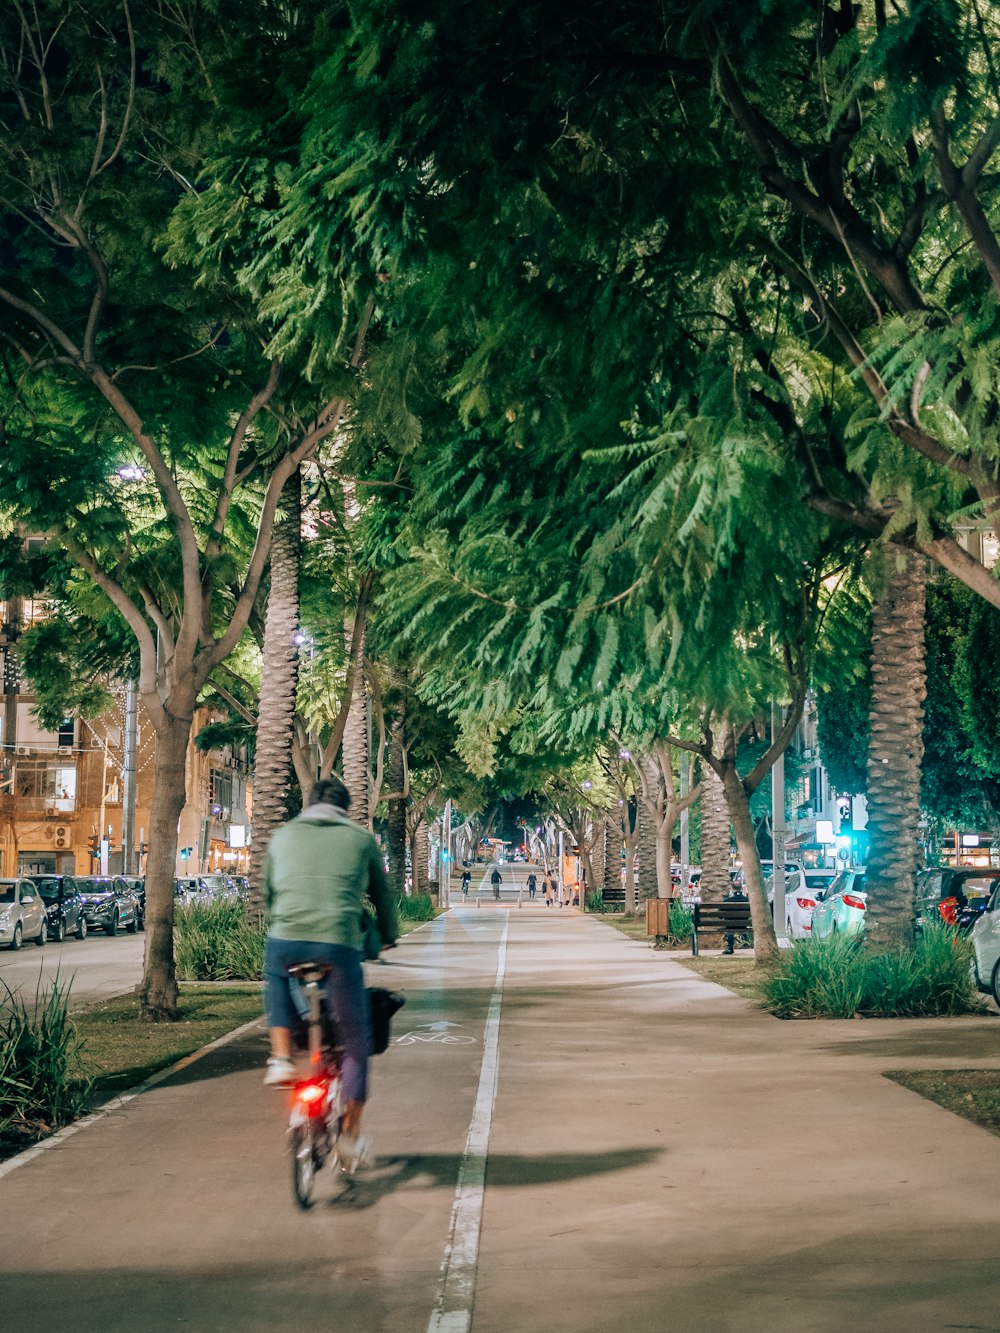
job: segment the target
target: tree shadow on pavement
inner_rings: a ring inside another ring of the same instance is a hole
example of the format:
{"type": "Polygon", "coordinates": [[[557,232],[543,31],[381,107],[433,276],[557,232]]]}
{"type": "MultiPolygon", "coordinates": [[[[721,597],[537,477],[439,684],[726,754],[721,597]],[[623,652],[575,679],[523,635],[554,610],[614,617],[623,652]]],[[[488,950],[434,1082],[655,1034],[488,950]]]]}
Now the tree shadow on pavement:
{"type": "MultiPolygon", "coordinates": [[[[564,1153],[533,1157],[506,1154],[490,1155],[487,1160],[486,1188],[534,1187],[647,1166],[665,1151],[659,1148],[634,1148],[592,1153],[564,1153]]],[[[352,1177],[338,1175],[339,1192],[329,1199],[330,1206],[370,1207],[386,1196],[409,1189],[445,1188],[452,1189],[457,1186],[462,1157],[458,1154],[379,1157],[372,1168],[352,1177]]]]}

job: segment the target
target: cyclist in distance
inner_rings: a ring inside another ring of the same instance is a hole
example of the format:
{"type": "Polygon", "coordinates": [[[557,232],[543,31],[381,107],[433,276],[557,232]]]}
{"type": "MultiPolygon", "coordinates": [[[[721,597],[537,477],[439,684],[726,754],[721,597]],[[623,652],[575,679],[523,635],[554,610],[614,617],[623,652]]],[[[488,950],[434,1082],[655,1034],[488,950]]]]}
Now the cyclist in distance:
{"type": "Polygon", "coordinates": [[[498,868],[494,867],[490,877],[495,900],[500,900],[500,886],[502,882],[502,877],[498,868]]]}
{"type": "Polygon", "coordinates": [[[332,969],[324,984],[327,1004],[334,1018],[344,1050],[343,1075],[345,1109],[342,1122],[341,1150],[361,1162],[368,1158],[367,1144],[360,1137],[361,1116],[367,1097],[367,1075],[371,1044],[371,1022],[363,972],[362,911],[366,894],[374,906],[383,947],[394,945],[398,931],[395,907],[375,838],[347,816],[351,796],[342,780],[335,775],[314,784],[309,805],[295,818],[274,832],[267,849],[263,877],[268,923],[264,967],[264,995],[271,1047],[264,1080],[266,1086],[288,1086],[297,1080],[291,1053],[291,1030],[299,1018],[290,990],[288,967],[305,962],[328,963],[332,969]]]}

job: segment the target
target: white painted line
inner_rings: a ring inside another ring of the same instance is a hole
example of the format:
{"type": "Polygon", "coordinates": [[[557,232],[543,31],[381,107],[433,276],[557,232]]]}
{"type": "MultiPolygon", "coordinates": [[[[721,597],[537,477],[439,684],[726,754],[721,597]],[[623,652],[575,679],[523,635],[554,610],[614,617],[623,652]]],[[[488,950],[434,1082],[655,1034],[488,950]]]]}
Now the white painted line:
{"type": "Polygon", "coordinates": [[[0,1165],[0,1179],[75,1134],[118,1110],[127,1103],[164,1081],[217,1048],[224,1046],[262,1024],[262,1018],[256,1018],[219,1038],[153,1075],[140,1084],[116,1096],[86,1116],[72,1123],[0,1165]]]}
{"type": "Polygon", "coordinates": [[[484,1051],[476,1100],[461,1164],[451,1217],[449,1242],[445,1255],[438,1298],[428,1326],[428,1333],[467,1333],[471,1326],[485,1188],[486,1165],[498,1076],[499,1027],[510,917],[506,915],[500,940],[496,978],[487,1016],[483,1041],[484,1051]]]}

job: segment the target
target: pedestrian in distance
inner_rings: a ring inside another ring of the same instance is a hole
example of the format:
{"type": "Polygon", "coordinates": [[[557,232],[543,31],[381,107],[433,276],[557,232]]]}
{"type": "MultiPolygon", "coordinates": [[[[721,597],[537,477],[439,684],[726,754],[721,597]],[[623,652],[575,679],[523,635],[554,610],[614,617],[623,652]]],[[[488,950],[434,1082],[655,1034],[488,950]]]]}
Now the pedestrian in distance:
{"type": "Polygon", "coordinates": [[[527,881],[526,881],[529,894],[529,899],[534,899],[536,893],[537,883],[535,874],[533,872],[528,874],[527,881]]]}
{"type": "Polygon", "coordinates": [[[496,900],[500,900],[500,886],[502,882],[502,877],[498,868],[494,867],[490,877],[493,890],[493,895],[496,900]]]}
{"type": "Polygon", "coordinates": [[[461,885],[463,897],[467,899],[471,882],[471,873],[467,868],[463,872],[461,879],[461,885]]]}
{"type": "Polygon", "coordinates": [[[544,885],[544,892],[546,907],[551,907],[555,892],[555,880],[551,876],[551,872],[547,870],[544,885]]]}

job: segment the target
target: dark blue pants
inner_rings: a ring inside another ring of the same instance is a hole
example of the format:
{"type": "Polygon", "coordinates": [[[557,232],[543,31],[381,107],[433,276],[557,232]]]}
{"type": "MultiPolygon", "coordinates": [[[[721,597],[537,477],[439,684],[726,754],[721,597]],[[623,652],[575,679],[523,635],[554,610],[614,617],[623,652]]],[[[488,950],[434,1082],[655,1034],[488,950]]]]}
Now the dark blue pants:
{"type": "Polygon", "coordinates": [[[340,1041],[344,1049],[343,1074],[343,1094],[346,1101],[366,1101],[368,1060],[371,1053],[371,1031],[370,1008],[365,988],[361,953],[342,945],[319,942],[284,940],[270,937],[266,940],[264,962],[264,995],[268,1026],[292,1029],[298,1022],[298,1010],[291,995],[288,968],[298,963],[322,963],[331,965],[332,970],[324,985],[326,1003],[336,1022],[340,1041]]]}

